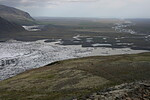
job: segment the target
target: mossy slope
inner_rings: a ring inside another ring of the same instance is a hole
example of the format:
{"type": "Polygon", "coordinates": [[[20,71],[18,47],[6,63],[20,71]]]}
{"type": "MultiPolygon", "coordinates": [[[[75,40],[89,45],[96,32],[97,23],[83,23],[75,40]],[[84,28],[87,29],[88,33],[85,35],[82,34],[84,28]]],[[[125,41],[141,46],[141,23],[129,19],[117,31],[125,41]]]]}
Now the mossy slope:
{"type": "Polygon", "coordinates": [[[62,100],[71,99],[75,97],[79,98],[80,96],[84,96],[90,93],[112,85],[119,84],[126,82],[128,82],[140,80],[149,80],[150,78],[150,53],[141,53],[143,54],[125,55],[110,56],[102,57],[103,56],[97,57],[91,57],[75,59],[56,62],[52,64],[40,68],[27,71],[21,74],[9,79],[0,82],[0,100],[54,100],[62,100]]]}

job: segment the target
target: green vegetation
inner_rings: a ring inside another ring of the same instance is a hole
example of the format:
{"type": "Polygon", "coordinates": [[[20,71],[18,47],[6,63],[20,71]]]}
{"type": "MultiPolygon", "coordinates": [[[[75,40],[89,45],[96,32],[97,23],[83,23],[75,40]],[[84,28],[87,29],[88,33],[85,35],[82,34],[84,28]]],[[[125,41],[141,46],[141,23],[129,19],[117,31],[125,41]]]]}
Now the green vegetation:
{"type": "Polygon", "coordinates": [[[150,78],[150,53],[142,53],[140,54],[124,55],[108,56],[104,56],[90,57],[60,61],[51,64],[40,68],[27,71],[21,74],[6,80],[0,82],[0,100],[28,100],[26,99],[33,100],[62,100],[71,99],[75,97],[79,98],[83,96],[85,96],[90,93],[110,86],[127,82],[129,82],[141,80],[149,80],[150,78]]]}
{"type": "MultiPolygon", "coordinates": [[[[150,40],[148,35],[144,34],[143,35],[139,33],[140,34],[133,34],[121,32],[114,31],[116,30],[111,27],[114,27],[116,23],[122,23],[122,21],[118,19],[92,19],[72,18],[49,18],[47,19],[36,19],[37,23],[41,25],[41,31],[31,32],[27,31],[19,32],[10,32],[6,34],[2,34],[2,32],[0,36],[0,41],[6,41],[12,39],[18,40],[21,41],[33,41],[45,39],[49,39],[49,41],[53,40],[62,39],[63,43],[63,45],[81,45],[84,47],[91,47],[93,43],[94,44],[98,44],[96,43],[103,44],[109,44],[113,45],[110,47],[115,48],[122,48],[126,47],[131,48],[137,50],[150,50],[150,40]],[[73,37],[77,35],[81,35],[80,40],[76,41],[73,37]],[[87,37],[89,38],[93,38],[91,39],[92,41],[91,42],[87,42],[87,37]],[[105,36],[105,40],[104,38],[105,36]]],[[[132,28],[134,26],[131,26],[131,30],[132,28]]],[[[146,29],[144,33],[147,32],[146,29]]],[[[146,25],[142,26],[145,27],[146,27],[146,25]]],[[[142,22],[145,23],[147,22],[142,22]]]]}
{"type": "Polygon", "coordinates": [[[8,21],[0,17],[0,34],[8,32],[20,32],[25,31],[24,28],[21,28],[23,27],[19,25],[8,21]]]}
{"type": "Polygon", "coordinates": [[[23,11],[15,8],[3,5],[0,5],[0,17],[1,17],[11,22],[16,23],[22,25],[32,25],[36,24],[35,20],[26,12],[23,11]]]}
{"type": "Polygon", "coordinates": [[[129,27],[126,28],[132,29],[139,33],[150,34],[150,20],[145,18],[146,19],[127,19],[129,20],[134,23],[135,23],[135,24],[129,27]]]}

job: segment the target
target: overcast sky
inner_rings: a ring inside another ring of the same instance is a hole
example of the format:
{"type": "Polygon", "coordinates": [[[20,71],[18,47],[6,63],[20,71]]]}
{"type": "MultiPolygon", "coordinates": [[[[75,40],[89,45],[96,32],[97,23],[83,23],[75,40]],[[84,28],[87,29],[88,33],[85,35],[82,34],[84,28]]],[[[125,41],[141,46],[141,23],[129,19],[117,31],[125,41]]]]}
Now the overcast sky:
{"type": "Polygon", "coordinates": [[[111,18],[150,18],[150,0],[0,0],[0,4],[2,4],[18,8],[28,12],[33,16],[37,16],[56,17],[88,17],[111,18]]]}

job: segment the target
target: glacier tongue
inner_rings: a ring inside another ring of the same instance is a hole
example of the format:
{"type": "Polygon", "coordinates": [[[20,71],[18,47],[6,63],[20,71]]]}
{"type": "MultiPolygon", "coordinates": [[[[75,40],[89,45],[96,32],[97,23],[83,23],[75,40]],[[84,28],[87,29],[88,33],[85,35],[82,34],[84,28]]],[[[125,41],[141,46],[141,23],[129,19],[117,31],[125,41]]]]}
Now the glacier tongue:
{"type": "Polygon", "coordinates": [[[18,74],[27,70],[40,67],[56,61],[72,58],[82,57],[90,53],[92,49],[87,48],[81,49],[77,47],[56,45],[55,46],[55,42],[49,43],[45,43],[44,40],[38,40],[40,41],[32,42],[10,42],[0,43],[0,53],[1,51],[0,58],[0,80],[3,80],[18,74]]]}
{"type": "Polygon", "coordinates": [[[33,42],[22,42],[13,40],[5,42],[1,43],[0,44],[0,80],[3,80],[9,78],[27,70],[44,66],[53,62],[68,59],[81,57],[92,56],[97,56],[101,55],[103,56],[112,55],[125,54],[129,54],[145,52],[149,52],[150,51],[142,50],[133,50],[129,48],[124,48],[118,49],[102,47],[92,47],[84,48],[80,46],[82,45],[69,45],[67,46],[59,45],[60,41],[56,42],[50,42],[52,43],[43,42],[46,40],[40,40],[33,42]]]}

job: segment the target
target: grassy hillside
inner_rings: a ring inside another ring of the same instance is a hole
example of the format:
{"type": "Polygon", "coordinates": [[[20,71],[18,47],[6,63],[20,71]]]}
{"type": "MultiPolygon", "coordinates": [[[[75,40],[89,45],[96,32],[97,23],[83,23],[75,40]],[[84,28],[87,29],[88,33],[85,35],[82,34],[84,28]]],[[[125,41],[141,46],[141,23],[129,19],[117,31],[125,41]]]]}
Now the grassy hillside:
{"type": "Polygon", "coordinates": [[[5,31],[5,33],[10,32],[18,32],[25,31],[23,27],[15,23],[10,22],[0,17],[0,34],[4,33],[5,31]]]}
{"type": "Polygon", "coordinates": [[[23,11],[15,8],[6,6],[4,5],[0,5],[0,17],[1,17],[11,22],[16,23],[22,25],[31,25],[36,24],[35,20],[29,15],[29,13],[23,11]]]}
{"type": "Polygon", "coordinates": [[[149,80],[150,78],[150,53],[141,53],[143,54],[124,55],[110,56],[102,57],[104,56],[95,57],[91,57],[76,59],[61,61],[36,69],[31,70],[23,73],[14,77],[0,82],[0,100],[28,100],[26,99],[33,100],[63,100],[75,98],[79,98],[86,95],[90,93],[113,85],[120,84],[125,82],[129,82],[141,80],[149,80]]]}

